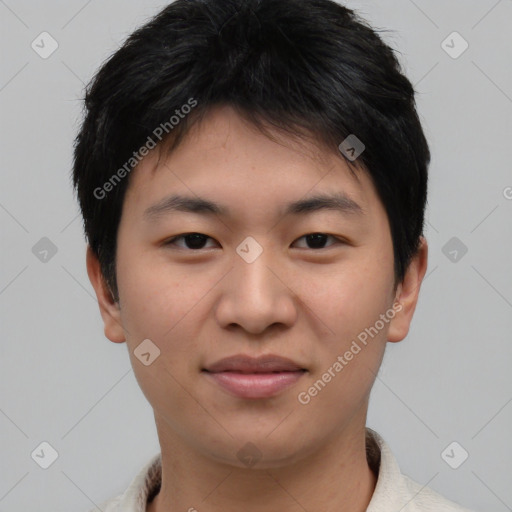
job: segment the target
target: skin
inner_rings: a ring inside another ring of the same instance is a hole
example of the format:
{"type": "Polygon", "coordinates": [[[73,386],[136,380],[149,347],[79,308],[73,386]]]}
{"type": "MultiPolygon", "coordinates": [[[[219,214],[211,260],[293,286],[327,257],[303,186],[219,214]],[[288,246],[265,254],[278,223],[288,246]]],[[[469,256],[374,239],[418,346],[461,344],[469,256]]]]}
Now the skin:
{"type": "Polygon", "coordinates": [[[114,343],[127,342],[134,373],[153,410],[162,452],[162,488],[146,509],[150,512],[235,510],[237,505],[249,512],[274,510],[355,512],[367,510],[377,479],[365,461],[365,427],[369,395],[388,342],[400,342],[407,334],[427,265],[427,245],[424,238],[401,283],[394,283],[393,248],[386,212],[367,173],[361,170],[354,178],[341,154],[307,141],[276,134],[276,142],[257,131],[229,107],[218,107],[193,129],[170,155],[157,146],[131,174],[118,232],[116,264],[120,303],[114,302],[101,274],[97,258],[87,249],[87,270],[98,299],[106,337],[114,343]],[[200,371],[207,365],[234,354],[275,354],[290,358],[308,370],[296,384],[268,399],[244,399],[228,394],[200,371]],[[306,406],[298,402],[298,394],[312,386],[363,331],[399,302],[401,310],[306,406]],[[148,223],[143,216],[145,209],[172,193],[204,197],[229,207],[231,217],[172,211],[148,223]],[[360,205],[364,214],[323,210],[302,215],[281,215],[283,205],[319,192],[343,192],[360,205]],[[133,352],[143,339],[150,339],[162,351],[150,366],[142,365],[133,352]],[[247,236],[252,236],[264,250],[253,263],[247,263],[235,250],[247,236]],[[236,454],[248,442],[255,444],[262,458],[250,468],[236,454]],[[183,238],[165,246],[172,237],[192,232],[205,234],[204,248],[192,249],[183,238]],[[322,249],[303,238],[310,233],[329,233],[322,249]]]}

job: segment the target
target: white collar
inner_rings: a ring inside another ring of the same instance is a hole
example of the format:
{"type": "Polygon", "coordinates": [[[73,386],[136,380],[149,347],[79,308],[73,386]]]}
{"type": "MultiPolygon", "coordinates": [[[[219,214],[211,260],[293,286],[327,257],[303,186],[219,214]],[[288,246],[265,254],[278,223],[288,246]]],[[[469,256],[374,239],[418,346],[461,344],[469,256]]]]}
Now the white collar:
{"type": "MultiPolygon", "coordinates": [[[[428,487],[420,485],[401,473],[399,466],[389,447],[382,437],[375,431],[367,427],[366,434],[367,457],[370,466],[378,475],[376,486],[366,512],[472,512],[446,499],[428,487]]],[[[159,491],[161,483],[161,452],[151,458],[132,481],[124,493],[118,497],[108,500],[101,505],[101,509],[105,512],[146,512],[147,502],[159,491]]]]}

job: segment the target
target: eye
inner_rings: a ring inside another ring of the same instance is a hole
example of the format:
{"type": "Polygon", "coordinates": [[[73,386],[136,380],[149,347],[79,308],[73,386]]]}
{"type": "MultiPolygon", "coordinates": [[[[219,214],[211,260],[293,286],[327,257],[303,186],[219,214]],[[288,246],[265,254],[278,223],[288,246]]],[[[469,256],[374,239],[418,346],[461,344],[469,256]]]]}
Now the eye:
{"type": "MultiPolygon", "coordinates": [[[[178,235],[165,242],[165,245],[175,245],[181,248],[193,250],[200,250],[205,248],[205,244],[208,239],[213,240],[213,238],[201,233],[183,233],[185,234],[178,235]],[[176,242],[181,240],[185,243],[185,247],[182,245],[178,245],[176,242]]],[[[305,239],[309,247],[304,247],[311,249],[321,249],[325,248],[326,239],[330,238],[339,243],[343,243],[342,240],[332,235],[317,232],[308,234],[301,237],[297,240],[305,239]]]]}
{"type": "MultiPolygon", "coordinates": [[[[185,248],[196,250],[204,249],[204,245],[207,239],[212,239],[208,236],[200,233],[186,233],[184,234],[176,236],[166,242],[165,241],[165,245],[177,245],[174,243],[178,240],[183,240],[187,246],[185,248]]],[[[182,248],[184,246],[177,246],[182,248]]]]}
{"type": "Polygon", "coordinates": [[[339,243],[343,243],[344,242],[340,239],[331,235],[323,233],[312,233],[303,236],[296,240],[306,239],[306,243],[311,244],[311,247],[305,247],[312,249],[323,249],[327,238],[331,238],[339,243]]]}

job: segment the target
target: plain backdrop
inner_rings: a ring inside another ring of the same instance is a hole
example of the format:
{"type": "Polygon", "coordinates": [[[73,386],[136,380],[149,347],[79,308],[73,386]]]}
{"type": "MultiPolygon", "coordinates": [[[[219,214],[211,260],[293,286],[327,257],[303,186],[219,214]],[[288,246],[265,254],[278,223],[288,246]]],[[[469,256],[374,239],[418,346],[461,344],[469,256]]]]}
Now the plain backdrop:
{"type": "MultiPolygon", "coordinates": [[[[0,275],[1,338],[0,349],[0,512],[84,512],[108,498],[121,493],[146,461],[159,450],[152,411],[138,386],[130,366],[126,344],[114,344],[105,339],[99,311],[85,268],[85,242],[70,179],[73,140],[80,122],[84,84],[130,32],[160,10],[166,2],[125,0],[7,1],[0,1],[1,66],[0,71],[1,172],[0,209],[2,240],[0,275]],[[49,449],[48,442],[59,456],[48,469],[41,468],[34,453],[49,449]],[[31,46],[45,36],[47,51],[54,42],[41,32],[48,32],[59,48],[44,59],[31,46]]],[[[378,431],[390,445],[404,473],[465,506],[488,512],[512,511],[511,470],[512,364],[512,160],[512,0],[346,1],[383,34],[383,39],[399,51],[403,68],[418,92],[417,105],[432,152],[426,237],[430,245],[429,267],[410,334],[404,342],[390,345],[372,393],[368,425],[378,431]]]]}

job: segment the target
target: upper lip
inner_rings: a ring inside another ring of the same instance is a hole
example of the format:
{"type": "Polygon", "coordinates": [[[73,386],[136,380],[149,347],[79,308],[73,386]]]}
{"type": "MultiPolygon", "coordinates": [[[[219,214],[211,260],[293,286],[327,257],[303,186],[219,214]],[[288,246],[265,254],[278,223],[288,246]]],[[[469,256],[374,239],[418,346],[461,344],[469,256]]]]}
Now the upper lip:
{"type": "Polygon", "coordinates": [[[236,355],[219,360],[203,369],[212,373],[228,371],[244,373],[267,373],[283,371],[299,371],[305,369],[290,359],[275,355],[268,355],[257,357],[253,357],[245,355],[236,355]]]}

